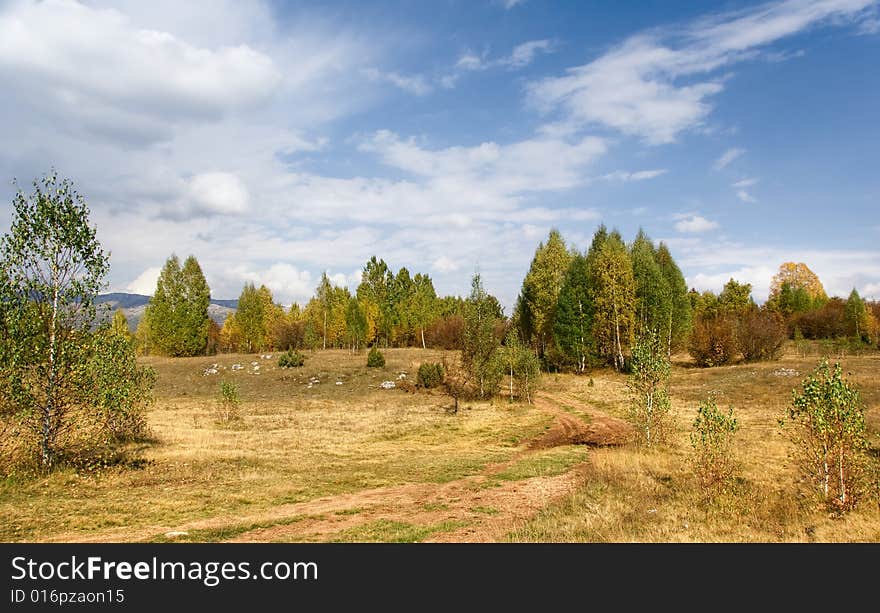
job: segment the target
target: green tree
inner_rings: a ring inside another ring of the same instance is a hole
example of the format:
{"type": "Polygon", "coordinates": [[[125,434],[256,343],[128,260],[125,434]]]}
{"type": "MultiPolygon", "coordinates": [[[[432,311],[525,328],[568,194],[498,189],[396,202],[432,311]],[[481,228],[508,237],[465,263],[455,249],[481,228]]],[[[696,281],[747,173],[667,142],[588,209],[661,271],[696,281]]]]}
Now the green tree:
{"type": "Polygon", "coordinates": [[[720,311],[724,314],[739,318],[757,307],[751,296],[752,286],[747,283],[740,283],[731,278],[725,285],[722,291],[718,296],[720,311]]]}
{"type": "Polygon", "coordinates": [[[667,329],[669,320],[672,315],[672,291],[667,280],[662,271],[657,259],[657,255],[654,245],[643,231],[640,230],[630,249],[635,287],[635,309],[637,321],[637,333],[643,334],[647,331],[653,331],[658,333],[667,329]]]}
{"type": "Polygon", "coordinates": [[[593,334],[600,355],[613,364],[618,371],[624,369],[624,352],[632,343],[635,325],[635,285],[632,265],[629,253],[619,233],[614,231],[597,246],[595,239],[587,258],[590,268],[591,284],[593,288],[594,317],[593,334]]]}
{"type": "Polygon", "coordinates": [[[865,302],[860,296],[856,289],[853,288],[847,300],[845,308],[845,315],[849,335],[861,341],[870,342],[871,332],[872,325],[870,321],[871,317],[865,302]]]}
{"type": "Polygon", "coordinates": [[[577,372],[584,372],[588,361],[594,350],[592,331],[594,311],[591,295],[590,273],[586,256],[576,254],[572,260],[561,288],[555,313],[554,332],[555,343],[568,362],[574,365],[577,372]]]}
{"type": "MultiPolygon", "coordinates": [[[[69,180],[61,178],[54,171],[33,182],[34,191],[27,196],[19,189],[12,200],[12,229],[0,239],[0,386],[0,412],[15,419],[33,435],[40,464],[48,470],[57,462],[62,437],[77,425],[95,421],[95,416],[119,408],[117,403],[104,401],[108,396],[132,394],[131,386],[138,383],[125,377],[111,377],[104,381],[103,396],[96,396],[94,387],[88,384],[96,372],[91,366],[96,356],[107,358],[92,332],[97,321],[96,298],[109,268],[109,260],[97,239],[97,230],[89,224],[89,211],[85,201],[69,180]],[[70,419],[71,411],[78,411],[89,418],[79,421],[70,419]]],[[[134,360],[133,345],[126,339],[120,339],[127,351],[125,355],[134,360]]]]}
{"type": "Polygon", "coordinates": [[[127,318],[121,309],[117,309],[114,313],[111,323],[111,329],[113,333],[126,338],[132,338],[132,335],[129,329],[127,318]]]}
{"type": "Polygon", "coordinates": [[[345,315],[346,331],[346,338],[352,349],[352,351],[357,352],[366,339],[367,331],[367,324],[366,315],[357,298],[351,297],[348,302],[345,315]]]}
{"type": "Polygon", "coordinates": [[[367,340],[371,343],[377,342],[382,338],[386,347],[390,341],[393,326],[392,299],[390,289],[395,277],[383,260],[377,260],[376,256],[372,256],[363,269],[361,282],[358,287],[356,293],[364,308],[368,318],[368,329],[372,331],[372,336],[367,340]]]}
{"type": "Polygon", "coordinates": [[[322,348],[327,349],[327,339],[328,325],[331,315],[333,304],[332,285],[325,271],[322,276],[316,291],[315,297],[319,306],[322,319],[322,348]]]}
{"type": "Polygon", "coordinates": [[[463,367],[470,375],[469,379],[477,384],[481,398],[494,392],[493,386],[497,383],[497,373],[493,371],[493,356],[500,343],[495,335],[496,308],[483,286],[481,278],[478,272],[472,279],[472,289],[465,308],[462,358],[461,362],[463,367]]]}
{"type": "Polygon", "coordinates": [[[549,354],[553,340],[553,329],[556,306],[565,275],[571,263],[573,255],[569,252],[561,235],[557,229],[550,230],[546,243],[540,243],[533,257],[530,268],[524,279],[517,306],[517,317],[522,335],[538,352],[539,356],[543,358],[549,354]]]}
{"type": "Polygon", "coordinates": [[[411,295],[408,310],[411,314],[412,321],[418,329],[421,345],[424,350],[426,347],[424,330],[437,316],[438,305],[436,293],[431,278],[426,274],[416,274],[414,278],[414,290],[411,295]]]}
{"type": "Polygon", "coordinates": [[[726,413],[718,408],[714,398],[710,396],[707,400],[700,403],[690,435],[692,450],[691,461],[704,493],[710,496],[724,491],[731,482],[734,475],[735,465],[733,454],[733,438],[739,427],[731,406],[726,413]]]}
{"type": "Polygon", "coordinates": [[[671,406],[668,390],[671,367],[663,342],[655,331],[648,331],[632,348],[631,374],[628,383],[631,399],[629,407],[629,416],[644,444],[648,447],[665,439],[668,428],[668,417],[671,406]]]}
{"type": "Polygon", "coordinates": [[[246,283],[238,299],[236,311],[234,315],[234,323],[241,349],[247,352],[258,351],[262,350],[266,342],[265,335],[265,322],[266,318],[265,307],[265,301],[253,283],[246,283]]]}
{"type": "Polygon", "coordinates": [[[496,357],[499,369],[507,379],[507,384],[509,401],[513,402],[515,397],[524,398],[530,405],[533,391],[537,385],[540,374],[540,364],[534,352],[529,346],[522,343],[517,330],[513,329],[508,332],[504,343],[496,353],[496,357]]]}
{"type": "Polygon", "coordinates": [[[693,325],[693,318],[690,300],[688,298],[688,289],[686,281],[682,273],[665,244],[661,242],[657,248],[656,259],[666,283],[670,293],[670,308],[667,314],[668,319],[664,328],[667,347],[667,355],[671,356],[672,352],[684,346],[693,325]]]}
{"type": "Polygon", "coordinates": [[[197,260],[192,256],[187,257],[182,268],[176,255],[172,254],[165,263],[158,280],[156,289],[147,306],[144,316],[150,336],[151,346],[157,352],[172,356],[190,356],[203,354],[206,348],[210,321],[208,314],[208,308],[210,301],[210,291],[197,260]]]}
{"type": "Polygon", "coordinates": [[[858,390],[843,378],[840,363],[830,367],[827,360],[823,359],[816,368],[802,383],[801,391],[794,390],[792,404],[788,410],[788,418],[793,426],[792,435],[800,454],[804,476],[815,483],[827,504],[843,512],[855,506],[863,492],[865,457],[867,446],[865,412],[858,390]]]}

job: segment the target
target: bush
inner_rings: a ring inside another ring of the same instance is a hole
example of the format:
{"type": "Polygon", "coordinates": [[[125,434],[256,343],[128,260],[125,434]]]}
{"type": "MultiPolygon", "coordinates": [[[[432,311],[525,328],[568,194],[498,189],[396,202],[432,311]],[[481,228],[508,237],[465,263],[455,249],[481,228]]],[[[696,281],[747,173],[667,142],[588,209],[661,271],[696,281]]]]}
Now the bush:
{"type": "Polygon", "coordinates": [[[661,340],[655,333],[650,333],[644,337],[639,339],[632,349],[631,374],[628,383],[631,399],[628,414],[630,421],[635,425],[641,441],[647,446],[664,441],[668,430],[668,418],[671,406],[668,390],[668,385],[671,369],[671,365],[661,340]]]}
{"type": "Polygon", "coordinates": [[[688,346],[688,350],[698,366],[709,367],[727,364],[733,361],[737,350],[737,345],[733,323],[729,318],[721,316],[699,318],[695,323],[688,346]]]}
{"type": "Polygon", "coordinates": [[[714,399],[710,397],[699,406],[696,418],[693,424],[690,439],[693,450],[692,461],[695,473],[704,492],[709,496],[722,492],[731,484],[735,469],[732,453],[732,440],[739,427],[731,407],[726,413],[718,409],[714,399]]]}
{"type": "Polygon", "coordinates": [[[218,420],[222,423],[227,423],[241,419],[240,410],[240,400],[238,387],[236,383],[227,381],[221,381],[220,384],[218,398],[218,420]]]}
{"type": "Polygon", "coordinates": [[[429,347],[450,350],[460,350],[463,346],[462,337],[464,326],[464,319],[459,315],[453,315],[440,318],[431,323],[425,331],[426,342],[429,347]]]}
{"type": "Polygon", "coordinates": [[[385,358],[381,351],[377,347],[373,346],[370,350],[367,357],[367,367],[381,368],[385,366],[385,358]]]}
{"type": "Polygon", "coordinates": [[[750,362],[778,359],[786,336],[786,330],[782,318],[778,314],[767,311],[752,311],[742,316],[737,326],[737,346],[745,361],[750,362]]]}
{"type": "Polygon", "coordinates": [[[841,512],[853,508],[866,490],[867,438],[864,406],[861,402],[859,392],[843,378],[840,364],[830,367],[827,360],[823,358],[817,367],[802,383],[801,393],[794,391],[792,404],[788,410],[788,418],[792,425],[792,438],[798,450],[802,473],[806,480],[811,481],[828,507],[841,512]]]}
{"type": "Polygon", "coordinates": [[[278,366],[281,368],[289,368],[300,367],[304,365],[305,357],[297,350],[289,350],[280,356],[278,362],[278,366]]]}
{"type": "Polygon", "coordinates": [[[428,389],[437,387],[443,383],[443,368],[440,363],[432,362],[428,362],[420,364],[417,375],[417,382],[419,386],[428,389]]]}

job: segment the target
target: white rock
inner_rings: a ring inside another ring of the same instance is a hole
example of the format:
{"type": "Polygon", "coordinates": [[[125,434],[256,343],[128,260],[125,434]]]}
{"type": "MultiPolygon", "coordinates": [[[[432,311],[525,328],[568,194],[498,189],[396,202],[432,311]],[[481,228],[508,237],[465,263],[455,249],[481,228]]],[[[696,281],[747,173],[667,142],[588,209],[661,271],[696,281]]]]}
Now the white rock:
{"type": "Polygon", "coordinates": [[[165,533],[165,537],[172,538],[182,536],[187,536],[189,532],[185,531],[172,531],[165,533]]]}
{"type": "Polygon", "coordinates": [[[385,389],[393,389],[397,386],[396,385],[393,381],[383,381],[380,385],[379,387],[385,389]]]}
{"type": "Polygon", "coordinates": [[[337,381],[336,380],[335,385],[341,385],[344,384],[340,381],[337,381]]]}
{"type": "Polygon", "coordinates": [[[240,364],[236,363],[231,366],[231,369],[234,370],[234,371],[243,369],[243,366],[240,364]]]}

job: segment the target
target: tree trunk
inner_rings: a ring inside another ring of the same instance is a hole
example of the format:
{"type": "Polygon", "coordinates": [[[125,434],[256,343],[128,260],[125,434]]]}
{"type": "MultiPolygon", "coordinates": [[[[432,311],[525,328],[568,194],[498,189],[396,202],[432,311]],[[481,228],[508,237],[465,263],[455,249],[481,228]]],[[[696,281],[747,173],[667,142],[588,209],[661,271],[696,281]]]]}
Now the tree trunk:
{"type": "Polygon", "coordinates": [[[51,467],[53,461],[52,424],[53,411],[57,410],[55,403],[55,389],[57,373],[56,350],[56,330],[57,326],[59,294],[58,268],[57,261],[52,267],[53,298],[52,313],[49,334],[49,372],[48,376],[46,404],[43,412],[41,434],[41,458],[44,469],[51,467]]]}
{"type": "Polygon", "coordinates": [[[327,330],[327,314],[325,310],[324,314],[323,323],[323,349],[326,350],[327,330]]]}
{"type": "Polygon", "coordinates": [[[421,334],[422,348],[426,350],[426,346],[424,332],[424,327],[421,327],[421,334]]]}
{"type": "Polygon", "coordinates": [[[620,331],[618,311],[617,303],[615,294],[613,305],[613,309],[615,322],[615,349],[616,353],[615,358],[615,366],[618,371],[622,370],[623,364],[622,348],[620,340],[620,331]]]}

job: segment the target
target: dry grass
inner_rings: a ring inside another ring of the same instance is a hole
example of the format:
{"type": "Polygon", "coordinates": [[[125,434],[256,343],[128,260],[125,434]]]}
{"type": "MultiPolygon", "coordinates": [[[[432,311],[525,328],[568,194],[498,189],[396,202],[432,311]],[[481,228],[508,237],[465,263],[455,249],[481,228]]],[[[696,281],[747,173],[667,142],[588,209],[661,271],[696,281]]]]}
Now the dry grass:
{"type": "MultiPolygon", "coordinates": [[[[452,401],[439,393],[409,393],[378,388],[383,380],[395,380],[402,370],[414,379],[420,361],[441,361],[440,351],[387,350],[385,369],[367,369],[365,354],[331,351],[310,353],[303,368],[278,369],[275,362],[247,354],[185,359],[146,358],[158,370],[157,401],[147,416],[155,441],[140,448],[140,463],[92,472],[62,470],[45,477],[0,480],[0,541],[164,540],[166,532],[184,527],[189,533],[180,540],[223,540],[261,533],[284,540],[502,540],[533,541],[880,541],[880,512],[875,501],[842,519],[831,518],[799,492],[789,458],[790,444],[778,424],[795,386],[817,360],[790,355],[779,362],[701,370],[682,364],[673,369],[672,398],[676,424],[668,447],[648,451],[632,446],[588,450],[580,445],[530,451],[527,443],[549,428],[553,417],[533,406],[474,402],[454,416],[446,410],[452,401]],[[713,390],[721,407],[733,405],[742,426],[736,440],[740,476],[735,493],[710,503],[701,499],[687,465],[688,431],[699,401],[713,390]],[[217,424],[215,413],[220,380],[238,383],[242,419],[233,426],[217,424]],[[532,492],[527,505],[512,512],[523,492],[532,492]],[[796,369],[801,376],[776,376],[780,368],[796,369]],[[221,366],[218,375],[202,375],[215,362],[221,366]],[[232,372],[233,362],[246,367],[232,372]]],[[[623,418],[627,402],[624,376],[598,370],[589,377],[546,375],[545,388],[569,415],[586,417],[585,407],[623,418]]],[[[880,427],[880,356],[845,357],[843,367],[862,390],[875,451],[880,427]]]]}

